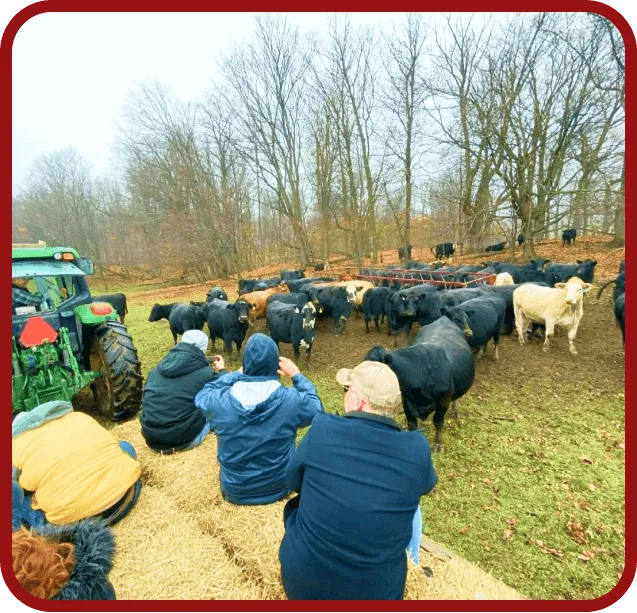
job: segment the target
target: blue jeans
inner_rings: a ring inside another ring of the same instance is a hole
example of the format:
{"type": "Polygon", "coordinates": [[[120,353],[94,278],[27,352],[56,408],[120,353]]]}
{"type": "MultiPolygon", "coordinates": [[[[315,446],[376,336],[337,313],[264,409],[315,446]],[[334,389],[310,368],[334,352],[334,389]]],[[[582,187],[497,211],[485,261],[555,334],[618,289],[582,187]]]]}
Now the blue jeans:
{"type": "Polygon", "coordinates": [[[205,438],[211,430],[210,423],[206,421],[201,431],[190,444],[183,450],[189,450],[194,448],[201,444],[205,438]]]}
{"type": "Polygon", "coordinates": [[[412,535],[411,540],[408,546],[407,551],[410,557],[415,564],[419,564],[419,552],[422,533],[422,511],[419,505],[414,516],[412,524],[412,535]]]}

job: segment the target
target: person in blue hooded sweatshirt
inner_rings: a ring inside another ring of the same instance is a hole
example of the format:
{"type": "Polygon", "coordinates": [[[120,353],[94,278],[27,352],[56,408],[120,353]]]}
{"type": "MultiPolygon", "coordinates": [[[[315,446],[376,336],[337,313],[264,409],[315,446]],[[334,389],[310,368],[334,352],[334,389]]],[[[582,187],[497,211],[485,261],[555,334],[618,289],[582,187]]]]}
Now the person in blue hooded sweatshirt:
{"type": "Polygon", "coordinates": [[[253,505],[272,503],[285,497],[289,492],[285,477],[286,465],[294,452],[297,429],[309,426],[315,416],[324,410],[314,386],[299,370],[291,360],[281,357],[274,341],[264,334],[255,333],[246,344],[241,370],[230,373],[226,372],[223,358],[217,354],[213,366],[220,374],[219,378],[205,385],[195,398],[195,405],[204,415],[217,435],[221,490],[225,500],[236,504],[253,505]],[[280,376],[291,376],[293,387],[281,386],[280,376]]]}

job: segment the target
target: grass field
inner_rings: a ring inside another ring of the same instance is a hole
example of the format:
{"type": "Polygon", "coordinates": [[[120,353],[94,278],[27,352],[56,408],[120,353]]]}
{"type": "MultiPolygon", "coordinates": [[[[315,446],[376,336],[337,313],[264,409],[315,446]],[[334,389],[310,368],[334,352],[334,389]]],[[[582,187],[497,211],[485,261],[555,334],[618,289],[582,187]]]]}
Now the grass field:
{"type": "MultiPolygon", "coordinates": [[[[505,337],[501,343],[499,363],[492,360],[492,346],[484,359],[478,361],[475,384],[461,403],[461,420],[447,419],[444,451],[433,458],[440,483],[422,502],[426,535],[488,571],[507,584],[533,599],[591,599],[603,595],[616,585],[624,566],[624,378],[623,351],[608,295],[598,302],[588,297],[577,341],[580,356],[570,356],[565,336],[556,336],[550,355],[542,354],[540,341],[521,348],[515,337],[505,337]]],[[[342,390],[333,379],[338,368],[355,366],[374,343],[389,345],[386,334],[365,334],[362,319],[351,318],[344,335],[335,339],[331,334],[331,322],[320,321],[310,366],[299,365],[316,385],[327,411],[342,410],[342,390]]],[[[205,286],[167,289],[109,288],[109,292],[125,290],[129,298],[129,314],[126,322],[138,348],[145,376],[173,344],[167,322],[147,322],[152,304],[204,299],[205,286]]],[[[425,435],[432,441],[434,429],[430,421],[425,423],[425,435]]],[[[235,369],[240,363],[236,354],[226,364],[235,369]]],[[[292,347],[285,345],[281,353],[292,358],[292,347]]]]}

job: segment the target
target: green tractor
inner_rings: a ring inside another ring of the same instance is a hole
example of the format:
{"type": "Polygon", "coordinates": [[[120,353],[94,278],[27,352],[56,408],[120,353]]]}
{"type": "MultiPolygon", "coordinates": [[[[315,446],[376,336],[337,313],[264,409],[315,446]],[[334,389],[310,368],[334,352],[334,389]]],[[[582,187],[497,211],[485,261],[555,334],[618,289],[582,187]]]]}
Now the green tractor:
{"type": "Polygon", "coordinates": [[[136,348],[125,326],[117,321],[117,315],[110,304],[92,301],[86,277],[94,272],[91,259],[80,257],[74,248],[48,247],[43,242],[36,245],[14,245],[12,251],[12,409],[14,415],[52,400],[69,400],[82,389],[90,385],[100,413],[107,418],[116,421],[128,418],[140,410],[142,395],[142,376],[136,348]]]}

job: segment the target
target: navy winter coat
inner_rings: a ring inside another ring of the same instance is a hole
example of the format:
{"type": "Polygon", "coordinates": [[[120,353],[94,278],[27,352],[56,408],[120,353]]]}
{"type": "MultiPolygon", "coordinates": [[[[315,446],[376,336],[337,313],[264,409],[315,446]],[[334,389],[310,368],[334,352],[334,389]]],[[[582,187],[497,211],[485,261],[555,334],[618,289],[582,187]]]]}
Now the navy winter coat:
{"type": "Polygon", "coordinates": [[[284,513],[285,534],[280,547],[281,576],[287,596],[291,599],[402,599],[406,580],[406,550],[411,538],[413,518],[421,497],[432,489],[437,481],[427,440],[419,432],[405,432],[391,419],[365,412],[350,412],[343,417],[327,414],[317,416],[288,465],[286,475],[288,488],[301,494],[287,503],[284,513]]]}

